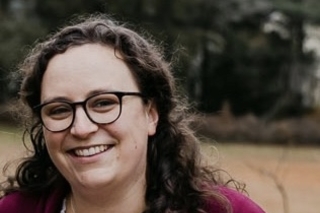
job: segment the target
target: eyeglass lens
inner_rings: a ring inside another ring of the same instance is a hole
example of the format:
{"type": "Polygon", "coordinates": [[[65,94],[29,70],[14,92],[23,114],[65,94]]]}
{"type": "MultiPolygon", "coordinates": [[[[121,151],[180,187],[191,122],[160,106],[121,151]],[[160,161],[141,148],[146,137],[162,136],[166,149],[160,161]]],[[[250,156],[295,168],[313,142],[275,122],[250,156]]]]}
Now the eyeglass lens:
{"type": "Polygon", "coordinates": [[[46,128],[51,131],[61,131],[66,129],[70,127],[74,120],[76,108],[76,105],[82,105],[87,115],[92,122],[102,124],[106,124],[114,122],[120,115],[121,111],[121,99],[116,94],[108,93],[100,94],[89,98],[82,102],[71,103],[63,102],[52,102],[45,105],[41,108],[41,115],[42,121],[46,128]]]}

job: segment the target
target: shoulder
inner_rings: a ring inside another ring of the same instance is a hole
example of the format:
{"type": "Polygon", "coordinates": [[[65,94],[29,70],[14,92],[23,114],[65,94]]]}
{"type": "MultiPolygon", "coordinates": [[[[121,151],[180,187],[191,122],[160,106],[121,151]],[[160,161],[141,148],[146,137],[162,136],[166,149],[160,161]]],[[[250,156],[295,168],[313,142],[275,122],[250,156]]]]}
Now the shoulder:
{"type": "Polygon", "coordinates": [[[14,192],[7,195],[1,198],[0,199],[0,213],[22,213],[20,212],[29,213],[53,213],[58,212],[61,207],[62,201],[63,198],[59,192],[55,191],[54,192],[41,195],[32,195],[21,192],[14,192]]]}
{"type": "Polygon", "coordinates": [[[32,196],[29,196],[23,193],[19,192],[14,192],[10,194],[5,196],[0,199],[0,213],[10,212],[10,213],[27,212],[33,212],[38,203],[36,198],[32,196]]]}
{"type": "Polygon", "coordinates": [[[229,200],[231,204],[233,209],[233,213],[264,213],[264,210],[248,197],[249,196],[244,195],[244,194],[232,189],[224,187],[223,187],[221,188],[220,189],[221,193],[229,200]]]}
{"type": "MultiPolygon", "coordinates": [[[[222,195],[226,198],[231,205],[232,209],[232,213],[265,213],[265,211],[256,203],[247,196],[244,194],[233,189],[225,187],[219,187],[218,189],[222,195]]],[[[208,210],[215,210],[215,209],[217,205],[215,201],[213,200],[209,200],[208,203],[208,210]]]]}

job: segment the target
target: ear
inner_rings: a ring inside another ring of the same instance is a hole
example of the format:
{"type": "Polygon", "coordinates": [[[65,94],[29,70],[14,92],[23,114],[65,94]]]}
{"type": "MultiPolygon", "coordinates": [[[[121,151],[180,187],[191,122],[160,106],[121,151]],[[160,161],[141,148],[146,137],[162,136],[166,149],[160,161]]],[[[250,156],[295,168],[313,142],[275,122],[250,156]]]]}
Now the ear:
{"type": "Polygon", "coordinates": [[[150,136],[155,135],[158,122],[159,116],[158,111],[153,101],[150,101],[147,108],[147,112],[148,126],[148,135],[150,136]]]}

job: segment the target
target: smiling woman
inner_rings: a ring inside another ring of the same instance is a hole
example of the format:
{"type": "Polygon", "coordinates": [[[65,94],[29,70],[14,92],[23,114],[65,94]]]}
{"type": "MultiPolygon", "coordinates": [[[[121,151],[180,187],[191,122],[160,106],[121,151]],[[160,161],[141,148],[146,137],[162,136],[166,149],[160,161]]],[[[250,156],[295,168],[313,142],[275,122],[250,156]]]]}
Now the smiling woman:
{"type": "Polygon", "coordinates": [[[123,213],[201,213],[263,213],[261,209],[246,196],[227,186],[228,180],[221,180],[219,169],[203,163],[203,159],[200,153],[200,144],[190,127],[192,117],[180,96],[176,91],[176,85],[168,62],[164,61],[161,53],[156,46],[132,30],[102,15],[82,19],[76,24],[65,27],[44,42],[37,45],[21,65],[21,72],[23,79],[20,92],[22,102],[30,112],[31,126],[26,128],[26,135],[30,136],[33,147],[33,153],[19,165],[14,177],[2,184],[2,197],[0,201],[0,212],[21,213],[81,213],[85,212],[106,213],[112,212],[123,213]]]}

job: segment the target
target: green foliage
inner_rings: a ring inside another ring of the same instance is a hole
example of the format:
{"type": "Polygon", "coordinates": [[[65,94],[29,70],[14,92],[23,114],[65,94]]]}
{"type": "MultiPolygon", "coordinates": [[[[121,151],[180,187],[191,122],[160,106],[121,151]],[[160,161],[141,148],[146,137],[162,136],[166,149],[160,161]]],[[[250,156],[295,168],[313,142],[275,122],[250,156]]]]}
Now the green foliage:
{"type": "Polygon", "coordinates": [[[49,30],[55,29],[56,27],[61,25],[74,14],[79,14],[97,12],[104,12],[105,7],[107,2],[103,0],[67,0],[69,1],[61,0],[35,0],[35,6],[34,11],[49,30]]]}
{"type": "MultiPolygon", "coordinates": [[[[306,76],[311,71],[308,65],[313,63],[313,55],[303,51],[303,44],[305,37],[304,27],[305,23],[317,23],[320,19],[317,0],[180,0],[120,0],[116,1],[94,0],[89,1],[83,0],[56,1],[46,0],[27,0],[25,4],[26,16],[31,18],[18,19],[11,15],[9,1],[0,8],[0,16],[9,17],[0,21],[0,54],[7,56],[0,58],[1,77],[3,82],[7,81],[5,76],[20,59],[27,46],[33,43],[35,39],[60,26],[74,15],[95,12],[106,12],[121,20],[130,22],[150,32],[156,40],[161,41],[165,46],[165,52],[167,60],[176,59],[175,69],[176,75],[180,78],[192,101],[196,101],[199,109],[204,112],[218,112],[225,102],[229,103],[233,112],[238,115],[252,112],[260,116],[275,117],[289,113],[300,113],[307,107],[303,105],[303,95],[298,86],[291,82],[297,76],[306,76]],[[269,21],[270,15],[275,10],[285,15],[286,20],[279,24],[280,29],[289,35],[285,36],[276,31],[268,32],[264,31],[265,24],[269,21]]],[[[1,94],[9,88],[1,88],[1,94]]]]}
{"type": "Polygon", "coordinates": [[[11,81],[11,77],[10,72],[15,70],[17,65],[22,58],[26,53],[27,45],[31,45],[39,36],[43,35],[43,30],[38,22],[31,22],[25,19],[21,20],[3,19],[0,22],[0,29],[1,27],[0,36],[0,55],[3,57],[0,57],[0,94],[2,94],[0,97],[0,102],[4,101],[13,96],[18,86],[11,81]]]}
{"type": "Polygon", "coordinates": [[[319,1],[317,0],[270,0],[273,4],[275,9],[281,11],[287,15],[291,16],[292,17],[299,17],[309,21],[309,22],[318,23],[320,22],[320,14],[319,1]]]}

